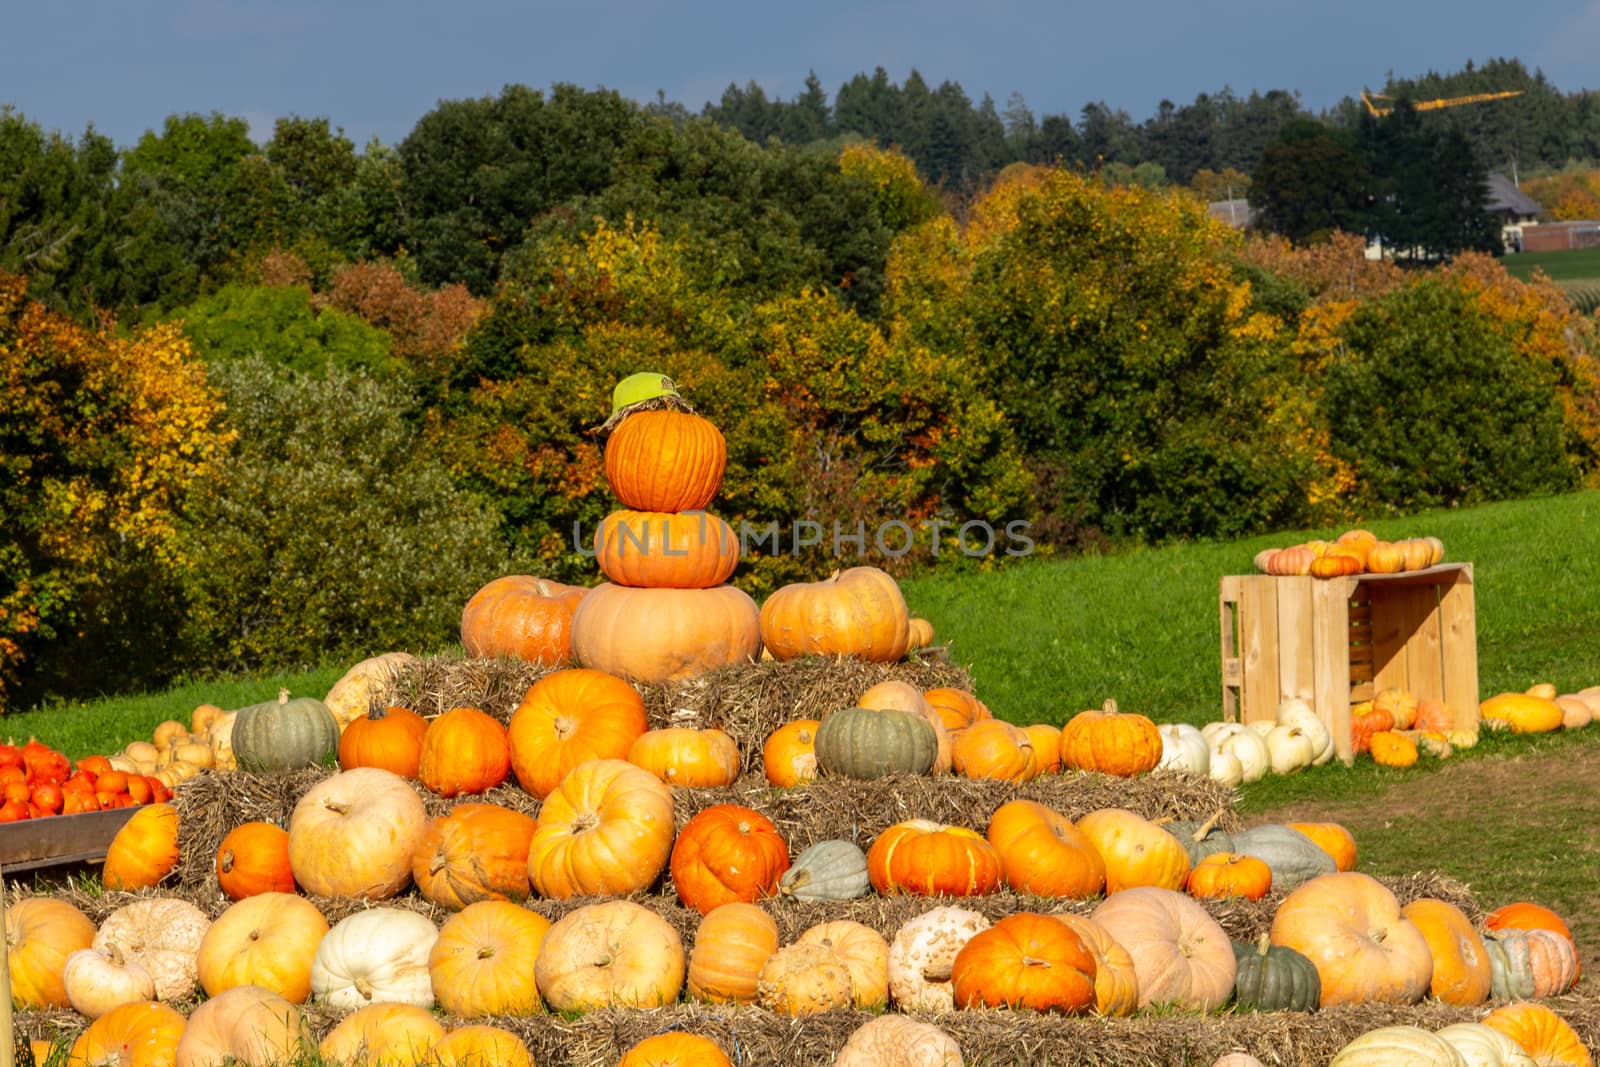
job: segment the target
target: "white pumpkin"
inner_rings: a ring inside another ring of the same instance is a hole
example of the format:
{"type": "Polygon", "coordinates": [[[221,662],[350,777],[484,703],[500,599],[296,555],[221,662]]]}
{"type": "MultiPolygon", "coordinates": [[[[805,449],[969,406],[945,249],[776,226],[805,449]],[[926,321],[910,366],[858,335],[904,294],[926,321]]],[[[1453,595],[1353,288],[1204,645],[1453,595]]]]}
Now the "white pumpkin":
{"type": "Polygon", "coordinates": [[[66,958],[62,976],[62,983],[69,1002],[75,1011],[90,1019],[95,1019],[121,1005],[156,1000],[155,981],[149,970],[137,960],[125,957],[120,948],[113,944],[104,949],[86,948],[73,951],[66,958]]]}
{"type": "Polygon", "coordinates": [[[1247,729],[1228,735],[1215,750],[1236,756],[1240,762],[1243,780],[1247,783],[1257,781],[1264,777],[1270,767],[1270,758],[1264,737],[1252,730],[1247,729]]]}
{"type": "Polygon", "coordinates": [[[1242,723],[1234,722],[1211,722],[1201,726],[1201,733],[1214,753],[1217,749],[1222,739],[1247,728],[1242,723]]]}
{"type": "Polygon", "coordinates": [[[1314,706],[1304,699],[1296,697],[1283,699],[1277,709],[1275,718],[1278,724],[1288,724],[1293,722],[1296,718],[1307,715],[1316,718],[1314,706]]]}
{"type": "Polygon", "coordinates": [[[154,980],[157,999],[168,1002],[185,1000],[194,994],[198,984],[197,961],[200,944],[210,926],[210,919],[194,904],[176,898],[152,898],[133,902],[115,910],[103,921],[92,943],[93,948],[108,952],[113,945],[128,959],[136,960],[146,968],[154,980]]]}
{"type": "Polygon", "coordinates": [[[1502,1032],[1483,1023],[1456,1023],[1436,1031],[1436,1035],[1451,1044],[1462,1057],[1468,1067],[1536,1067],[1536,1062],[1516,1041],[1502,1032]]]}
{"type": "Polygon", "coordinates": [[[311,988],[315,999],[343,1012],[381,1002],[430,1007],[434,1000],[428,960],[439,931],[429,919],[413,911],[379,906],[353,914],[332,927],[319,944],[312,961],[311,988]]]}
{"type": "Polygon", "coordinates": [[[1186,723],[1167,723],[1157,727],[1162,739],[1163,750],[1159,767],[1176,770],[1191,775],[1203,777],[1209,773],[1210,753],[1208,743],[1198,728],[1186,723]]]}
{"type": "Polygon", "coordinates": [[[1296,725],[1276,725],[1265,737],[1270,769],[1274,774],[1285,775],[1294,773],[1310,765],[1315,754],[1312,741],[1303,729],[1296,725]]]}
{"type": "Polygon", "coordinates": [[[941,906],[919,914],[902,925],[890,943],[888,961],[888,982],[891,997],[902,1010],[941,1012],[954,1010],[953,988],[950,978],[954,958],[973,936],[991,926],[990,920],[978,912],[954,906],[941,906]]]}
{"type": "Polygon", "coordinates": [[[1280,712],[1279,724],[1297,726],[1311,739],[1313,751],[1312,766],[1323,766],[1336,754],[1331,729],[1302,701],[1297,701],[1298,707],[1285,714],[1280,712]]]}
{"type": "Polygon", "coordinates": [[[1230,788],[1239,786],[1243,780],[1243,769],[1239,758],[1231,752],[1215,752],[1210,753],[1208,777],[1230,788]]]}
{"type": "Polygon", "coordinates": [[[896,1014],[885,1014],[868,1021],[854,1031],[834,1059],[834,1067],[963,1067],[964,1061],[959,1046],[949,1034],[933,1024],[896,1014]]]}
{"type": "Polygon", "coordinates": [[[1264,738],[1275,728],[1277,724],[1274,720],[1266,719],[1254,720],[1246,724],[1248,728],[1264,738]]]}
{"type": "Polygon", "coordinates": [[[1401,1064],[1411,1067],[1467,1067],[1466,1061],[1450,1042],[1419,1027],[1408,1025],[1393,1025],[1366,1032],[1345,1045],[1329,1063],[1329,1067],[1396,1067],[1401,1064]]]}

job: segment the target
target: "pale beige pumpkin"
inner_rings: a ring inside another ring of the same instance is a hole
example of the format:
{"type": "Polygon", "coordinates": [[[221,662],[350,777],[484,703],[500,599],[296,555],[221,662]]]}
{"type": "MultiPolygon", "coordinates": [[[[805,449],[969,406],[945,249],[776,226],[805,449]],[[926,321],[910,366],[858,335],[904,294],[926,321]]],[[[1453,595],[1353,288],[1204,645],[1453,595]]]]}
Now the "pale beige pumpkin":
{"type": "Polygon", "coordinates": [[[754,661],[761,651],[759,612],[752,598],[734,585],[721,585],[705,589],[633,588],[601,582],[585,596],[573,616],[572,645],[578,663],[634,682],[655,683],[697,676],[715,668],[754,661]]]}
{"type": "Polygon", "coordinates": [[[820,944],[798,942],[782,948],[768,959],[761,972],[758,984],[758,1002],[764,1008],[782,1014],[798,1017],[850,1006],[853,1002],[853,988],[849,967],[828,948],[820,944]]]}
{"type": "Polygon", "coordinates": [[[686,967],[683,945],[675,929],[657,913],[626,899],[582,906],[556,922],[546,933],[534,965],[536,984],[552,1010],[565,1012],[586,1011],[604,1007],[654,1008],[676,1003],[684,982],[686,967]]]}
{"type": "Polygon", "coordinates": [[[953,906],[943,906],[926,911],[902,924],[890,944],[887,962],[887,976],[890,993],[897,1005],[907,1011],[942,1012],[955,1009],[951,971],[955,957],[970,938],[990,927],[990,920],[979,912],[953,906]]]}
{"type": "Polygon", "coordinates": [[[200,1004],[191,1014],[176,1050],[175,1067],[263,1067],[292,1062],[300,1053],[303,1043],[310,1041],[310,1030],[298,1008],[280,995],[258,986],[236,986],[200,1004]]]}
{"type": "Polygon", "coordinates": [[[963,1067],[964,1060],[958,1044],[951,1035],[931,1023],[898,1015],[881,1015],[863,1024],[853,1032],[834,1060],[834,1067],[963,1067]]]}
{"type": "Polygon", "coordinates": [[[87,1018],[94,1019],[123,1004],[154,1000],[156,995],[154,978],[146,967],[137,960],[125,957],[119,948],[113,945],[105,949],[88,948],[74,951],[67,957],[62,974],[62,982],[71,1008],[87,1018]]]}
{"type": "Polygon", "coordinates": [[[1291,947],[1312,961],[1320,974],[1322,1006],[1367,1002],[1401,1004],[1415,1003],[1428,992],[1434,961],[1424,934],[1404,916],[1392,892],[1371,876],[1353,871],[1320,875],[1299,886],[1279,905],[1271,927],[1271,943],[1291,947]]]}
{"type": "Polygon", "coordinates": [[[413,857],[426,829],[427,817],[421,797],[404,778],[380,768],[357,768],[333,774],[310,788],[294,807],[288,828],[290,862],[295,881],[311,895],[327,897],[357,897],[379,901],[396,895],[411,883],[413,857]]]}
{"type": "Polygon", "coordinates": [[[1172,1004],[1188,1010],[1208,1011],[1224,1005],[1232,994],[1237,965],[1230,939],[1205,908],[1184,893],[1146,885],[1112,894],[1089,917],[1126,950],[1134,965],[1141,1008],[1156,1004],[1172,1004]]]}
{"type": "Polygon", "coordinates": [[[95,936],[94,947],[103,951],[115,947],[124,955],[143,964],[154,978],[157,999],[164,1001],[181,1001],[193,995],[197,984],[197,954],[211,923],[203,911],[190,902],[173,898],[151,898],[124,905],[105,918],[95,936]]]}
{"type": "Polygon", "coordinates": [[[311,986],[314,999],[339,1011],[351,1011],[375,1003],[406,1003],[428,1008],[434,1000],[428,961],[439,932],[430,920],[419,913],[400,908],[377,907],[355,913],[341,920],[322,938],[312,959],[311,986]]]}

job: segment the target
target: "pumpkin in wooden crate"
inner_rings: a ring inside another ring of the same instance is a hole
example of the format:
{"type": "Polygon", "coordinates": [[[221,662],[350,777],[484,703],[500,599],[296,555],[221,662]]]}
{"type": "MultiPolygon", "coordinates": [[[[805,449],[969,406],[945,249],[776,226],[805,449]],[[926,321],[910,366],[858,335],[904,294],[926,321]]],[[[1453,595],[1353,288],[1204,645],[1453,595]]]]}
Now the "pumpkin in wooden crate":
{"type": "Polygon", "coordinates": [[[1265,861],[1257,857],[1237,853],[1219,852],[1207,856],[1193,866],[1185,880],[1185,889],[1190,895],[1199,899],[1224,899],[1232,897],[1242,897],[1249,900],[1261,900],[1272,887],[1272,871],[1265,861]]]}
{"type": "Polygon", "coordinates": [[[888,942],[874,929],[854,920],[840,919],[814,924],[801,934],[796,943],[818,944],[828,949],[845,964],[851,976],[852,998],[855,1007],[864,1010],[882,1005],[888,998],[888,942]]]}
{"type": "Polygon", "coordinates": [[[1417,898],[1401,908],[1401,915],[1414,924],[1427,942],[1433,961],[1429,991],[1434,998],[1444,1003],[1462,1006],[1474,1006],[1486,1000],[1492,988],[1492,967],[1489,953],[1482,938],[1462,911],[1450,903],[1432,898],[1417,898]]]}
{"type": "Polygon", "coordinates": [[[471,903],[490,900],[525,900],[531,891],[528,864],[529,849],[536,824],[534,817],[500,806],[486,803],[461,803],[429,821],[413,856],[412,875],[420,894],[430,902],[457,912],[471,903]]]}
{"type": "Polygon", "coordinates": [[[220,1067],[224,1064],[259,1065],[293,1062],[311,1040],[311,1030],[299,1008],[274,992],[258,986],[236,986],[202,1002],[191,1013],[176,1049],[175,1067],[220,1067]]]}
{"type": "Polygon", "coordinates": [[[156,1000],[155,978],[142,962],[126,956],[114,942],[102,949],[91,947],[77,950],[68,955],[60,977],[70,1007],[91,1021],[124,1004],[156,1000]]]}
{"type": "Polygon", "coordinates": [[[1376,734],[1392,730],[1394,726],[1393,717],[1389,712],[1372,708],[1370,700],[1351,707],[1351,726],[1353,751],[1358,754],[1370,752],[1372,739],[1376,734]]]}
{"type": "Polygon", "coordinates": [[[290,863],[287,831],[273,823],[260,820],[252,820],[235,827],[225,835],[218,849],[215,866],[219,886],[230,899],[237,900],[263,892],[294,893],[295,885],[290,863]]]}
{"type": "Polygon", "coordinates": [[[1318,969],[1323,1007],[1351,1003],[1411,1004],[1421,999],[1428,991],[1434,960],[1423,932],[1402,915],[1400,905],[1388,888],[1369,875],[1353,871],[1319,875],[1295,889],[1280,903],[1270,928],[1272,944],[1290,946],[1312,960],[1318,969]]]}
{"type": "Polygon", "coordinates": [[[1163,748],[1160,732],[1150,719],[1140,714],[1120,712],[1114,700],[1107,700],[1103,708],[1080,711],[1062,728],[1060,747],[1063,766],[1069,769],[1100,772],[1125,777],[1145,773],[1155,768],[1161,760],[1163,748]]]}
{"type": "Polygon", "coordinates": [[[597,564],[607,580],[620,586],[697,589],[716,587],[727,581],[737,565],[740,547],[738,536],[727,522],[704,511],[669,513],[623,509],[607,515],[596,530],[594,544],[597,564]]]}
{"type": "Polygon", "coordinates": [[[527,1016],[537,1013],[542,1005],[530,961],[536,959],[544,938],[552,924],[549,919],[518,904],[503,900],[483,900],[469,905],[444,922],[426,960],[431,986],[440,1006],[451,1015],[463,1018],[509,1015],[527,1016]]]}
{"type": "Polygon", "coordinates": [[[418,912],[390,907],[375,907],[354,913],[335,924],[319,943],[312,959],[311,986],[314,999],[339,1011],[351,1011],[372,1003],[403,1003],[426,1007],[435,1002],[428,962],[439,932],[430,920],[418,912]]]}
{"type": "Polygon", "coordinates": [[[674,409],[636,410],[624,414],[606,439],[604,453],[606,476],[610,487],[625,507],[636,510],[671,513],[703,509],[713,499],[721,484],[727,457],[726,441],[719,429],[710,421],[683,406],[674,409]]]}
{"type": "Polygon", "coordinates": [[[779,879],[778,891],[781,896],[803,902],[851,900],[864,896],[871,887],[866,853],[851,841],[832,839],[815,843],[801,852],[779,879]]]}
{"type": "Polygon", "coordinates": [[[1003,862],[997,850],[983,836],[966,827],[941,824],[930,820],[914,819],[896,823],[878,835],[867,852],[869,878],[875,890],[882,895],[975,896],[996,892],[1002,880],[1003,862]]]}
{"type": "Polygon", "coordinates": [[[509,657],[549,667],[563,666],[572,660],[571,629],[573,614],[588,590],[529,575],[508,575],[492,580],[475,592],[464,607],[460,628],[461,641],[470,657],[509,657]]]}
{"type": "Polygon", "coordinates": [[[931,1023],[897,1015],[881,1015],[864,1023],[851,1033],[834,1060],[834,1067],[963,1067],[964,1061],[959,1045],[951,1035],[931,1023]]]}
{"type": "Polygon", "coordinates": [[[776,893],[779,880],[790,865],[788,847],[774,824],[764,814],[740,805],[718,803],[700,811],[679,831],[671,852],[670,867],[674,887],[684,904],[704,914],[722,904],[737,901],[749,902],[776,893]]]}
{"type": "Polygon", "coordinates": [[[338,747],[338,762],[340,767],[347,770],[357,767],[379,767],[404,777],[416,777],[422,754],[423,739],[428,728],[428,721],[412,709],[389,705],[354,718],[341,734],[338,747]]]}
{"type": "Polygon", "coordinates": [[[1249,1011],[1316,1011],[1320,1005],[1320,977],[1314,964],[1302,954],[1285,946],[1275,946],[1264,933],[1256,943],[1233,942],[1236,964],[1234,1002],[1241,1009],[1249,1011]]]}
{"type": "Polygon", "coordinates": [[[760,973],[766,961],[779,947],[779,931],[775,920],[757,905],[740,901],[718,905],[705,914],[697,929],[687,966],[687,989],[691,997],[713,1003],[749,1004],[756,1000],[760,973]]]}
{"type": "Polygon", "coordinates": [[[988,719],[977,722],[958,733],[951,746],[953,770],[961,776],[1019,783],[1033,779],[1039,771],[1031,740],[1023,729],[999,719],[988,719]]]}
{"type": "Polygon", "coordinates": [[[329,923],[314,903],[299,895],[269,892],[248,897],[229,906],[210,924],[196,955],[197,976],[208,997],[213,997],[234,986],[253,985],[268,989],[298,1005],[310,996],[311,965],[316,948],[329,929],[329,923]]]}
{"type": "Polygon", "coordinates": [[[432,1060],[440,1067],[535,1067],[532,1055],[517,1035],[503,1028],[484,1024],[473,1024],[452,1029],[431,1051],[432,1060]]]}
{"type": "Polygon", "coordinates": [[[852,978],[848,966],[827,947],[818,944],[797,942],[781,948],[770,956],[763,966],[759,977],[757,1001],[760,1006],[776,1013],[798,1017],[851,1006],[853,1002],[852,978]]]}
{"type": "Polygon", "coordinates": [[[607,1007],[655,1008],[676,1003],[684,982],[686,967],[682,941],[674,928],[660,915],[639,904],[623,899],[581,906],[559,920],[546,933],[534,964],[535,982],[551,1010],[562,1012],[581,1012],[607,1007]]]}
{"type": "Polygon", "coordinates": [[[876,710],[861,708],[847,708],[827,715],[817,728],[814,749],[819,771],[865,780],[896,773],[926,774],[932,769],[938,754],[937,734],[931,724],[920,715],[900,710],[876,710]]]}
{"type": "Polygon", "coordinates": [[[1137,1009],[1139,1000],[1136,967],[1130,954],[1102,927],[1086,916],[1063,912],[1052,916],[1076,932],[1095,957],[1095,1011],[1104,1016],[1116,1017],[1131,1015],[1137,1009]]]}
{"type": "Polygon", "coordinates": [[[366,1006],[346,1016],[319,1042],[318,1053],[324,1062],[339,1064],[370,1064],[388,1067],[431,1067],[435,1063],[434,1050],[447,1038],[444,1028],[428,1009],[408,1004],[380,1003],[366,1006]]]}
{"type": "Polygon", "coordinates": [[[650,887],[667,863],[674,841],[674,807],[671,789],[650,773],[621,759],[596,759],[580,765],[568,774],[542,804],[529,849],[530,882],[541,895],[560,898],[584,895],[621,895],[650,887]]]}
{"type": "Polygon", "coordinates": [[[668,785],[690,788],[728,786],[737,778],[740,770],[740,757],[737,742],[725,731],[715,728],[669,727],[647,731],[634,742],[626,756],[629,761],[649,771],[668,785]]]}
{"type": "Polygon", "coordinates": [[[640,692],[626,681],[598,670],[576,668],[551,672],[533,684],[509,719],[508,736],[512,769],[523,788],[540,799],[548,796],[572,769],[589,760],[602,759],[625,760],[634,742],[648,730],[648,721],[640,692]]]}
{"type": "Polygon", "coordinates": [[[679,1031],[671,1031],[646,1038],[629,1048],[615,1067],[733,1067],[726,1054],[712,1039],[700,1035],[679,1031]]]}
{"type": "Polygon", "coordinates": [[[905,656],[909,643],[909,612],[896,580],[878,567],[860,566],[840,571],[821,581],[796,583],[781,587],[769,596],[760,609],[760,638],[775,660],[788,660],[807,655],[845,655],[876,662],[894,662],[905,656]]]}
{"type": "Polygon", "coordinates": [[[1004,917],[966,942],[952,962],[951,980],[955,1004],[962,1007],[986,1006],[1056,1010],[1072,1014],[1087,1013],[1095,1008],[1095,957],[1076,932],[1050,916],[1021,912],[1004,917]]]}
{"type": "Polygon", "coordinates": [[[186,1026],[186,1018],[170,1006],[156,1002],[124,1004],[93,1021],[78,1037],[71,1047],[67,1063],[74,1065],[114,1064],[129,1067],[160,1067],[176,1063],[176,1051],[186,1026]]]}
{"type": "Polygon", "coordinates": [[[1093,846],[1105,863],[1106,893],[1114,894],[1133,887],[1152,886],[1175,890],[1181,889],[1191,868],[1189,856],[1184,846],[1167,830],[1126,809],[1106,808],[1087,813],[1077,821],[1076,828],[1093,846]]]}
{"type": "Polygon", "coordinates": [[[1510,1037],[1540,1065],[1563,1065],[1567,1067],[1592,1067],[1593,1059],[1585,1044],[1569,1023],[1546,1005],[1522,1002],[1499,1007],[1484,1017],[1480,1022],[1510,1037]]]}
{"type": "Polygon", "coordinates": [[[818,771],[815,750],[815,736],[821,721],[814,719],[801,719],[786,723],[773,731],[763,745],[763,769],[768,781],[779,788],[789,788],[815,780],[818,771]]]}
{"type": "Polygon", "coordinates": [[[108,848],[102,871],[102,881],[106,888],[128,890],[155,886],[167,877],[175,868],[179,858],[178,832],[179,815],[175,806],[169,803],[146,805],[136,812],[117,832],[108,848]]]}
{"type": "Polygon", "coordinates": [[[1185,1010],[1210,1011],[1226,1003],[1233,992],[1238,964],[1230,941],[1216,920],[1194,899],[1173,890],[1150,886],[1141,886],[1112,894],[1091,913],[1090,918],[1126,949],[1134,964],[1139,990],[1139,1007],[1170,1004],[1185,1010]]]}
{"type": "Polygon", "coordinates": [[[906,1011],[940,1012],[952,1010],[955,1006],[950,977],[952,964],[960,950],[972,936],[990,927],[990,920],[978,912],[955,906],[941,906],[922,913],[904,922],[896,932],[890,944],[887,960],[887,976],[890,993],[896,1005],[906,1011]]]}
{"type": "Polygon", "coordinates": [[[1001,855],[1005,880],[1016,891],[1039,896],[1082,898],[1099,895],[1105,887],[1105,864],[1096,848],[1065,816],[1036,801],[1020,798],[1003,803],[992,815],[985,836],[1001,855]]]}
{"type": "Polygon", "coordinates": [[[601,582],[585,596],[574,615],[572,636],[574,655],[579,663],[637,683],[658,683],[698,676],[714,669],[751,662],[762,652],[758,608],[750,596],[735,586],[726,584],[703,589],[635,588],[601,582]]]}
{"type": "Polygon", "coordinates": [[[379,768],[358,768],[336,773],[312,786],[296,804],[288,826],[290,862],[295,881],[312,895],[327,897],[357,897],[374,900],[395,896],[411,884],[412,860],[428,820],[421,798],[405,779],[379,768]]]}
{"type": "Polygon", "coordinates": [[[4,919],[9,977],[13,1003],[19,1007],[35,1009],[66,1008],[70,1006],[62,978],[67,960],[74,952],[90,948],[96,933],[95,923],[78,908],[66,901],[45,897],[27,897],[6,906],[4,919]]]}
{"type": "Polygon", "coordinates": [[[128,956],[144,965],[155,980],[156,999],[172,1002],[185,1000],[194,994],[197,981],[197,954],[210,925],[210,919],[193,903],[181,899],[156,897],[133,901],[118,908],[103,919],[92,946],[103,951],[115,946],[128,956]]]}
{"type": "Polygon", "coordinates": [[[322,701],[309,697],[290,698],[287,689],[282,689],[276,700],[251,705],[237,710],[230,735],[232,752],[240,769],[256,772],[274,772],[336,764],[340,728],[332,713],[322,701]]]}
{"type": "Polygon", "coordinates": [[[480,794],[500,784],[510,771],[511,759],[507,729],[496,719],[479,709],[470,707],[455,707],[429,722],[423,741],[417,776],[430,791],[447,799],[462,794],[480,794]]]}

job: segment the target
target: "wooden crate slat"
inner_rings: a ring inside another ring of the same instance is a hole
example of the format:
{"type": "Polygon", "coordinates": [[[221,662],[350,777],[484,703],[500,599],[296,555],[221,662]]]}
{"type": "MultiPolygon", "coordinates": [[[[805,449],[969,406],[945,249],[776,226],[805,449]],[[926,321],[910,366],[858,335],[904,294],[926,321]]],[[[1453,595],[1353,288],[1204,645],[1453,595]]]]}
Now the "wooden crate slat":
{"type": "Polygon", "coordinates": [[[1242,670],[1239,657],[1239,640],[1238,623],[1240,588],[1240,578],[1226,575],[1221,580],[1219,587],[1219,614],[1220,618],[1223,721],[1228,722],[1240,721],[1242,670]]]}
{"type": "Polygon", "coordinates": [[[1441,653],[1443,661],[1443,698],[1455,711],[1458,728],[1476,730],[1479,724],[1479,688],[1475,620],[1475,602],[1471,564],[1464,564],[1453,580],[1443,587],[1440,597],[1441,627],[1441,653]]]}
{"type": "Polygon", "coordinates": [[[1297,639],[1297,635],[1311,633],[1315,623],[1312,585],[1316,580],[1308,576],[1292,576],[1280,579],[1274,583],[1277,595],[1278,677],[1276,692],[1267,696],[1271,705],[1272,718],[1276,717],[1277,708],[1284,699],[1297,698],[1309,702],[1315,694],[1315,672],[1310,644],[1297,639]]]}
{"type": "Polygon", "coordinates": [[[1277,627],[1277,582],[1243,582],[1240,599],[1241,664],[1243,701],[1240,718],[1244,723],[1274,717],[1276,702],[1272,696],[1278,692],[1278,660],[1280,645],[1277,627]]]}
{"type": "Polygon", "coordinates": [[[1313,591],[1318,625],[1313,629],[1312,640],[1317,685],[1313,707],[1332,733],[1337,757],[1348,764],[1353,760],[1349,707],[1350,675],[1348,621],[1351,579],[1337,578],[1318,582],[1313,591]]]}
{"type": "Polygon", "coordinates": [[[1405,666],[1406,690],[1414,694],[1437,694],[1443,692],[1442,631],[1438,586],[1419,586],[1400,589],[1396,605],[1404,614],[1417,618],[1412,636],[1406,643],[1403,652],[1405,666]]]}

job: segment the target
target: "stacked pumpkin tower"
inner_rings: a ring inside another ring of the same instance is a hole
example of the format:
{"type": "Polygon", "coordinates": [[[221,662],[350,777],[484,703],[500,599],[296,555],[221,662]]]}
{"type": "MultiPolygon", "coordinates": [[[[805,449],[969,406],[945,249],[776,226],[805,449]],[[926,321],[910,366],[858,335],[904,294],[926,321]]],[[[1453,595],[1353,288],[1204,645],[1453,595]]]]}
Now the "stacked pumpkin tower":
{"type": "Polygon", "coordinates": [[[678,679],[755,658],[761,646],[758,608],[748,594],[727,583],[739,558],[739,540],[729,523],[704,510],[720,489],[727,458],[727,443],[717,426],[691,410],[668,377],[645,372],[626,379],[615,389],[613,414],[606,424],[605,467],[608,483],[623,507],[604,518],[595,536],[596,561],[607,580],[586,593],[573,615],[572,650],[579,663],[638,683],[678,679]]]}

